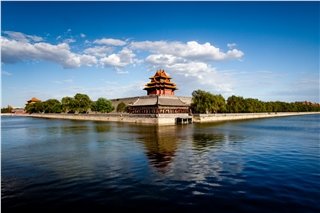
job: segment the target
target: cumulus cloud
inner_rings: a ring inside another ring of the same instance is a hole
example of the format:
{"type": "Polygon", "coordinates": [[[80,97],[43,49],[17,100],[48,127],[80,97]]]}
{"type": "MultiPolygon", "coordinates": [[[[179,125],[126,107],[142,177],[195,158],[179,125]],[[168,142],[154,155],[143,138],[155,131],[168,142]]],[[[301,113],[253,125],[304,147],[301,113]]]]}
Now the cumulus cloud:
{"type": "Polygon", "coordinates": [[[16,40],[22,42],[38,42],[43,41],[43,38],[38,36],[32,35],[28,35],[20,32],[8,31],[4,31],[3,33],[5,34],[10,38],[14,40],[16,40]]]}
{"type": "Polygon", "coordinates": [[[13,63],[26,60],[45,60],[53,62],[60,64],[65,68],[71,68],[80,67],[81,65],[85,65],[90,66],[97,63],[97,59],[93,56],[87,55],[82,55],[71,52],[68,43],[62,43],[55,45],[43,42],[35,43],[29,43],[24,41],[7,39],[8,38],[1,37],[1,43],[2,47],[1,51],[2,55],[2,61],[5,63],[13,63]]]}
{"type": "Polygon", "coordinates": [[[122,40],[110,38],[101,38],[103,39],[98,39],[94,41],[94,43],[104,45],[118,46],[122,46],[126,45],[126,42],[122,40]]]}
{"type": "MultiPolygon", "coordinates": [[[[201,88],[204,88],[210,91],[217,92],[224,94],[231,94],[233,90],[232,83],[232,79],[227,75],[222,72],[217,71],[216,69],[206,62],[196,61],[187,60],[180,57],[176,57],[171,55],[154,54],[150,55],[146,58],[146,62],[152,65],[152,70],[157,69],[164,69],[170,72],[171,74],[180,76],[177,78],[181,85],[187,87],[192,87],[192,88],[196,85],[201,85],[201,88]],[[192,82],[192,85],[186,86],[188,82],[192,82]]],[[[189,88],[184,88],[185,91],[189,88]]]]}
{"type": "Polygon", "coordinates": [[[180,57],[191,60],[202,60],[213,61],[222,60],[230,58],[240,58],[243,56],[243,52],[239,50],[235,49],[231,49],[226,53],[222,51],[208,42],[201,44],[195,41],[191,41],[184,43],[176,41],[172,42],[162,41],[144,41],[140,42],[132,42],[129,46],[133,49],[138,49],[148,51],[152,53],[168,55],[172,55],[178,57],[180,57]],[[235,50],[237,54],[234,53],[235,50]]]}
{"type": "Polygon", "coordinates": [[[166,54],[152,54],[147,57],[146,58],[146,62],[148,62],[152,64],[161,65],[171,65],[177,63],[186,62],[186,60],[180,57],[177,57],[172,55],[166,54]]]}
{"type": "Polygon", "coordinates": [[[100,61],[104,66],[123,67],[130,64],[134,63],[134,59],[135,55],[131,50],[127,48],[123,48],[121,51],[116,54],[112,54],[108,56],[101,58],[100,61]]]}
{"type": "Polygon", "coordinates": [[[84,50],[84,53],[98,57],[106,57],[108,53],[109,54],[113,52],[113,48],[112,47],[102,46],[94,46],[96,47],[91,47],[84,50]]]}
{"type": "Polygon", "coordinates": [[[146,51],[150,53],[145,59],[145,61],[152,66],[152,69],[157,69],[162,68],[167,70],[174,75],[179,75],[179,79],[183,79],[183,82],[188,82],[192,81],[193,83],[192,87],[197,84],[201,85],[202,88],[205,88],[211,91],[219,92],[225,94],[229,94],[233,92],[232,83],[232,79],[227,75],[222,72],[215,70],[217,69],[211,65],[217,61],[233,59],[241,59],[245,53],[235,48],[235,44],[228,44],[229,50],[226,52],[208,42],[204,43],[199,43],[195,41],[190,41],[185,43],[177,41],[139,41],[137,42],[131,42],[130,48],[134,50],[146,51]]]}
{"type": "MultiPolygon", "coordinates": [[[[192,77],[207,83],[217,85],[222,83],[215,81],[209,81],[208,78],[212,77],[214,73],[218,73],[213,66],[213,63],[223,60],[237,59],[241,59],[244,54],[241,50],[236,49],[236,43],[227,44],[228,50],[224,51],[208,42],[202,43],[195,41],[182,42],[180,41],[135,41],[131,42],[123,40],[111,38],[104,38],[91,41],[85,40],[83,42],[86,47],[84,50],[72,51],[70,47],[71,44],[76,45],[75,41],[72,37],[64,40],[59,36],[62,42],[58,44],[52,44],[43,41],[41,37],[10,31],[5,31],[5,37],[1,37],[2,53],[2,61],[5,63],[14,63],[29,60],[44,60],[54,62],[59,64],[66,68],[75,68],[85,66],[102,65],[102,67],[112,67],[116,69],[118,73],[127,72],[124,68],[129,65],[135,66],[143,61],[154,68],[164,68],[171,72],[188,78],[192,77]]],[[[85,34],[81,33],[79,37],[86,38],[85,34]]],[[[71,32],[70,28],[67,33],[71,32]]]]}

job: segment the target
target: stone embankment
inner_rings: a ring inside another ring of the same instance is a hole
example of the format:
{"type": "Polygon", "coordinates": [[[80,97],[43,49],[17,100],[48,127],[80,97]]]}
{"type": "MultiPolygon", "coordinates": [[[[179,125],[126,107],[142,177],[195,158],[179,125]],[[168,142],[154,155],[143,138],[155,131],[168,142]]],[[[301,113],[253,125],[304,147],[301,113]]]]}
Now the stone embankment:
{"type": "Polygon", "coordinates": [[[274,112],[270,113],[236,113],[216,114],[197,114],[193,115],[193,122],[198,123],[219,122],[223,121],[242,120],[250,119],[269,118],[277,117],[292,116],[304,115],[313,114],[320,114],[320,112],[279,112],[277,113],[274,112]]]}
{"type": "Polygon", "coordinates": [[[313,114],[320,114],[320,112],[280,112],[276,113],[238,113],[216,114],[194,114],[193,116],[189,116],[186,114],[164,114],[154,115],[150,114],[146,115],[130,114],[125,113],[121,114],[117,113],[101,114],[30,114],[17,115],[13,114],[1,114],[3,115],[22,116],[26,116],[38,118],[58,119],[81,120],[120,122],[134,123],[139,124],[169,125],[174,125],[177,123],[177,119],[182,118],[192,118],[194,123],[202,123],[217,122],[239,120],[241,120],[267,118],[279,117],[304,115],[313,114]]]}
{"type": "Polygon", "coordinates": [[[141,124],[167,125],[175,125],[176,123],[176,118],[181,117],[189,117],[185,114],[162,114],[156,115],[150,114],[144,115],[136,114],[132,114],[122,113],[124,114],[116,113],[110,113],[108,114],[32,114],[27,116],[29,116],[39,118],[59,119],[80,120],[102,121],[119,122],[123,122],[141,124]]]}

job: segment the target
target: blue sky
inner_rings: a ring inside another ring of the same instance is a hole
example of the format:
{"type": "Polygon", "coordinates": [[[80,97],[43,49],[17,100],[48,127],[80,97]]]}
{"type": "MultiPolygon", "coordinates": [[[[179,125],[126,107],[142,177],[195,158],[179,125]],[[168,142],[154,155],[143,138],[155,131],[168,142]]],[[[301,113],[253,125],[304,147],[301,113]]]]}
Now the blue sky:
{"type": "Polygon", "coordinates": [[[308,101],[319,102],[319,2],[136,2],[2,2],[1,42],[2,64],[2,105],[23,106],[29,98],[35,97],[45,100],[51,98],[60,99],[65,96],[72,96],[77,93],[86,93],[94,100],[100,97],[112,98],[145,95],[144,85],[158,68],[165,69],[177,84],[179,89],[175,94],[183,96],[191,96],[192,90],[201,89],[222,95],[226,98],[232,95],[256,98],[265,101],[308,101]]]}

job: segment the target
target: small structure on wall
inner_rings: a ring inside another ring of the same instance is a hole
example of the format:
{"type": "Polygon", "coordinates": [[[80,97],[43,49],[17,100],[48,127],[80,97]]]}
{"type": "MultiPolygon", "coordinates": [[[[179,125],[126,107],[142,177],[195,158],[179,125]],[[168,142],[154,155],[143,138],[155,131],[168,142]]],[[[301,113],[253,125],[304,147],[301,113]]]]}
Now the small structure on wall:
{"type": "Polygon", "coordinates": [[[189,114],[189,105],[184,102],[178,97],[174,95],[174,91],[177,90],[176,84],[171,81],[171,77],[163,70],[158,70],[153,77],[150,78],[150,82],[146,84],[144,90],[147,90],[147,96],[140,97],[132,104],[128,106],[128,112],[134,114],[189,114]]]}

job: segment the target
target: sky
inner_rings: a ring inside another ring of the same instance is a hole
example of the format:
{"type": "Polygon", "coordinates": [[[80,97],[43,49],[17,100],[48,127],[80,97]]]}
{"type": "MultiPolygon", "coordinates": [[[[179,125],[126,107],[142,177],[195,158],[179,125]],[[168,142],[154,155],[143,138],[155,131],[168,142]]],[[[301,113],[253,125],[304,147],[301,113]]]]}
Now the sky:
{"type": "Polygon", "coordinates": [[[26,101],[33,97],[43,100],[54,98],[59,100],[63,97],[83,93],[88,94],[93,101],[101,97],[109,99],[145,95],[144,86],[158,69],[164,69],[177,85],[176,96],[191,96],[192,91],[200,89],[216,94],[222,94],[226,99],[232,95],[255,98],[265,101],[306,101],[319,102],[319,24],[320,2],[314,2],[2,2],[1,13],[1,81],[2,93],[1,106],[24,107],[26,101]]]}

